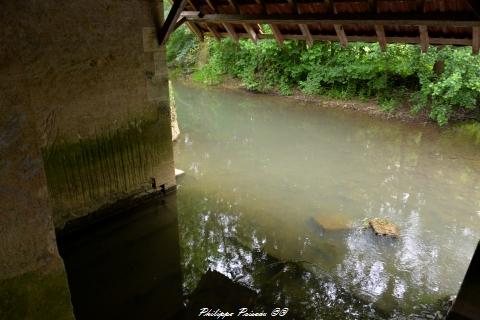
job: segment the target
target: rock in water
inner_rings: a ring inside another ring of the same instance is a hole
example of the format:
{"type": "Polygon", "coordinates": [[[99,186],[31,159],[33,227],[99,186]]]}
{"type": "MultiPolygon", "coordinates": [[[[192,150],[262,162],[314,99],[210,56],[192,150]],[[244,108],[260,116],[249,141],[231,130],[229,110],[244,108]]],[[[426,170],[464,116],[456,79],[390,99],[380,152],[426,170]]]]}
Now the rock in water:
{"type": "Polygon", "coordinates": [[[352,224],[350,219],[349,219],[342,214],[336,213],[332,213],[334,214],[317,216],[311,218],[314,223],[323,230],[329,231],[342,230],[346,230],[350,229],[352,224]]]}
{"type": "Polygon", "coordinates": [[[383,218],[373,218],[368,220],[368,223],[370,227],[374,230],[375,234],[379,235],[395,237],[396,239],[399,235],[399,231],[396,225],[383,218]]]}

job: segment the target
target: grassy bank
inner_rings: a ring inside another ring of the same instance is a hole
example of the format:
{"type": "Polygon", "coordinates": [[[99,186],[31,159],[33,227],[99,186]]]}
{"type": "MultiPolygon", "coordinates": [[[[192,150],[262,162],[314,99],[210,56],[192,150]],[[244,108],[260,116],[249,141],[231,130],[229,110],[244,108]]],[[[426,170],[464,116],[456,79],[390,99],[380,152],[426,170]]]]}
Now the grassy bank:
{"type": "MultiPolygon", "coordinates": [[[[326,97],[343,100],[375,101],[381,111],[389,115],[406,112],[413,118],[427,117],[442,126],[450,122],[469,119],[480,120],[480,56],[471,56],[471,47],[455,48],[450,46],[439,48],[431,47],[428,53],[422,54],[418,46],[401,44],[389,45],[386,52],[382,52],[378,44],[352,43],[346,48],[341,48],[337,42],[316,42],[312,48],[307,49],[304,42],[296,41],[285,41],[284,46],[278,46],[274,40],[262,40],[256,45],[246,39],[237,44],[226,38],[219,42],[209,39],[200,44],[197,40],[186,28],[182,27],[175,32],[169,40],[168,51],[168,63],[174,75],[191,74],[193,79],[208,85],[220,85],[227,79],[235,78],[246,89],[258,92],[274,92],[284,95],[302,95],[314,97],[326,97]]],[[[263,29],[268,33],[268,26],[263,29]]]]}

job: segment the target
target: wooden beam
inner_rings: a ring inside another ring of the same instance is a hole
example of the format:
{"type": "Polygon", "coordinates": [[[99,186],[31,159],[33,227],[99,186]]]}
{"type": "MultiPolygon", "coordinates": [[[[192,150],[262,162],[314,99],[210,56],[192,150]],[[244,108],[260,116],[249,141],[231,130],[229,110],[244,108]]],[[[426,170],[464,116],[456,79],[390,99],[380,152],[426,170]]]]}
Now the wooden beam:
{"type": "Polygon", "coordinates": [[[219,12],[218,11],[216,7],[212,1],[213,0],[206,0],[206,2],[210,9],[215,13],[219,12]]]}
{"type": "Polygon", "coordinates": [[[427,26],[419,26],[420,39],[421,49],[422,52],[426,52],[428,51],[429,43],[429,39],[427,26]]]}
{"type": "Polygon", "coordinates": [[[387,45],[387,43],[384,29],[383,25],[375,25],[375,29],[378,41],[380,45],[382,51],[386,51],[387,45]]]}
{"type": "Polygon", "coordinates": [[[249,35],[251,40],[256,44],[257,44],[258,38],[256,33],[254,29],[253,29],[251,25],[247,24],[242,24],[242,25],[249,35]]]}
{"type": "Polygon", "coordinates": [[[480,43],[480,27],[473,27],[472,30],[472,52],[475,56],[476,55],[479,53],[480,43]]]}
{"type": "Polygon", "coordinates": [[[236,13],[240,13],[240,9],[236,1],[237,0],[228,0],[228,2],[233,9],[234,9],[236,13]]]}
{"type": "Polygon", "coordinates": [[[272,31],[272,33],[275,39],[280,46],[283,45],[284,38],[277,25],[271,24],[270,27],[272,31]]]}
{"type": "Polygon", "coordinates": [[[310,48],[313,46],[313,40],[312,35],[309,30],[308,26],[305,24],[299,24],[299,26],[307,44],[307,47],[310,48]]]}
{"type": "Polygon", "coordinates": [[[334,26],[337,36],[342,47],[347,47],[348,42],[346,34],[345,34],[343,26],[339,24],[334,24],[334,26]]]}
{"type": "Polygon", "coordinates": [[[210,33],[215,37],[217,41],[220,41],[222,37],[220,33],[218,31],[215,25],[206,24],[206,26],[210,33]]]}
{"type": "Polygon", "coordinates": [[[234,28],[232,24],[228,23],[225,23],[223,24],[228,33],[234,41],[234,42],[238,43],[239,39],[239,37],[234,28]]]}
{"type": "Polygon", "coordinates": [[[185,23],[187,19],[184,17],[180,17],[175,24],[174,28],[173,28],[172,32],[179,28],[181,25],[185,23]]]}
{"type": "Polygon", "coordinates": [[[187,2],[187,0],[178,0],[173,2],[172,6],[168,15],[160,30],[157,30],[157,40],[159,45],[163,45],[168,39],[170,34],[173,30],[177,21],[187,2]]]}
{"type": "MultiPolygon", "coordinates": [[[[472,38],[429,38],[429,45],[447,45],[472,46],[472,38]]],[[[420,37],[388,37],[387,35],[386,39],[387,43],[397,43],[420,44],[420,37]]],[[[373,43],[378,42],[377,36],[358,36],[350,35],[347,39],[351,42],[368,42],[373,43]]],[[[335,35],[316,35],[312,34],[313,41],[338,41],[338,37],[335,35]]],[[[295,34],[282,34],[284,39],[299,40],[305,40],[305,37],[303,35],[295,34]]],[[[274,39],[274,34],[258,34],[258,39],[274,39]]],[[[237,33],[239,38],[249,38],[249,35],[246,33],[237,33]]],[[[221,33],[222,37],[227,37],[231,35],[226,32],[221,33]]]]}
{"type": "Polygon", "coordinates": [[[402,26],[400,25],[415,26],[423,25],[426,26],[448,26],[467,27],[480,26],[480,21],[476,16],[469,14],[440,13],[436,12],[434,13],[409,13],[408,15],[395,13],[375,14],[371,13],[353,14],[348,14],[344,13],[340,14],[258,14],[254,15],[248,14],[211,14],[196,18],[187,18],[192,21],[204,22],[209,21],[214,22],[243,23],[258,24],[262,23],[271,24],[310,24],[319,23],[344,25],[342,24],[385,25],[402,26]]]}
{"type": "Polygon", "coordinates": [[[480,2],[477,0],[468,0],[468,2],[473,11],[476,15],[476,16],[480,18],[480,2]]]}

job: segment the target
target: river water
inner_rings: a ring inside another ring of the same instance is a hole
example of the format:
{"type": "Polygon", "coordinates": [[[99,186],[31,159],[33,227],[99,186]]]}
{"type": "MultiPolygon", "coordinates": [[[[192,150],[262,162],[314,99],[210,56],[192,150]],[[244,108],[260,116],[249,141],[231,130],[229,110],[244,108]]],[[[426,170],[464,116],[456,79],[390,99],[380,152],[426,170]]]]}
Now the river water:
{"type": "Polygon", "coordinates": [[[441,130],[427,126],[375,119],[360,113],[327,108],[282,97],[203,87],[176,82],[174,90],[181,135],[175,146],[176,167],[186,172],[178,181],[177,204],[184,293],[192,292],[206,269],[215,270],[265,296],[271,303],[295,309],[305,317],[320,317],[324,319],[372,317],[375,312],[381,315],[410,313],[427,306],[434,308],[437,300],[457,292],[480,235],[480,144],[460,129],[441,130]],[[396,224],[401,232],[398,240],[376,236],[365,225],[366,218],[383,217],[396,224]]]}

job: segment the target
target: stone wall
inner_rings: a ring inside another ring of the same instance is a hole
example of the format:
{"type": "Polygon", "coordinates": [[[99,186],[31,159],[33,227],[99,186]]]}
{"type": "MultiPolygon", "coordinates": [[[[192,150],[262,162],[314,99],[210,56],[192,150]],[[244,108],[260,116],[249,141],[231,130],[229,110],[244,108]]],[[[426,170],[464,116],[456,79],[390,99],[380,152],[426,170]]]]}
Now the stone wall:
{"type": "Polygon", "coordinates": [[[73,1],[12,1],[2,3],[0,30],[2,40],[0,46],[1,75],[0,81],[15,84],[13,79],[22,78],[24,85],[19,91],[29,100],[30,108],[35,114],[53,208],[55,226],[61,229],[67,220],[78,217],[123,198],[142,194],[152,190],[153,177],[157,187],[163,185],[167,188],[175,185],[169,118],[167,72],[165,65],[165,48],[152,50],[148,36],[154,21],[151,13],[152,3],[148,1],[83,0],[73,1]]]}
{"type": "Polygon", "coordinates": [[[63,265],[56,248],[54,228],[63,228],[66,222],[112,204],[121,199],[133,198],[175,186],[165,49],[157,47],[152,36],[154,21],[152,13],[155,9],[161,20],[163,13],[162,0],[79,0],[67,1],[53,0],[37,1],[0,0],[0,250],[0,318],[13,318],[6,304],[27,310],[21,318],[35,319],[39,317],[35,310],[44,310],[48,319],[61,319],[71,317],[68,292],[63,265]],[[40,301],[43,296],[58,297],[64,308],[54,308],[40,301]],[[44,307],[30,309],[14,299],[44,307]],[[33,293],[38,299],[29,298],[27,292],[33,293]]]}

